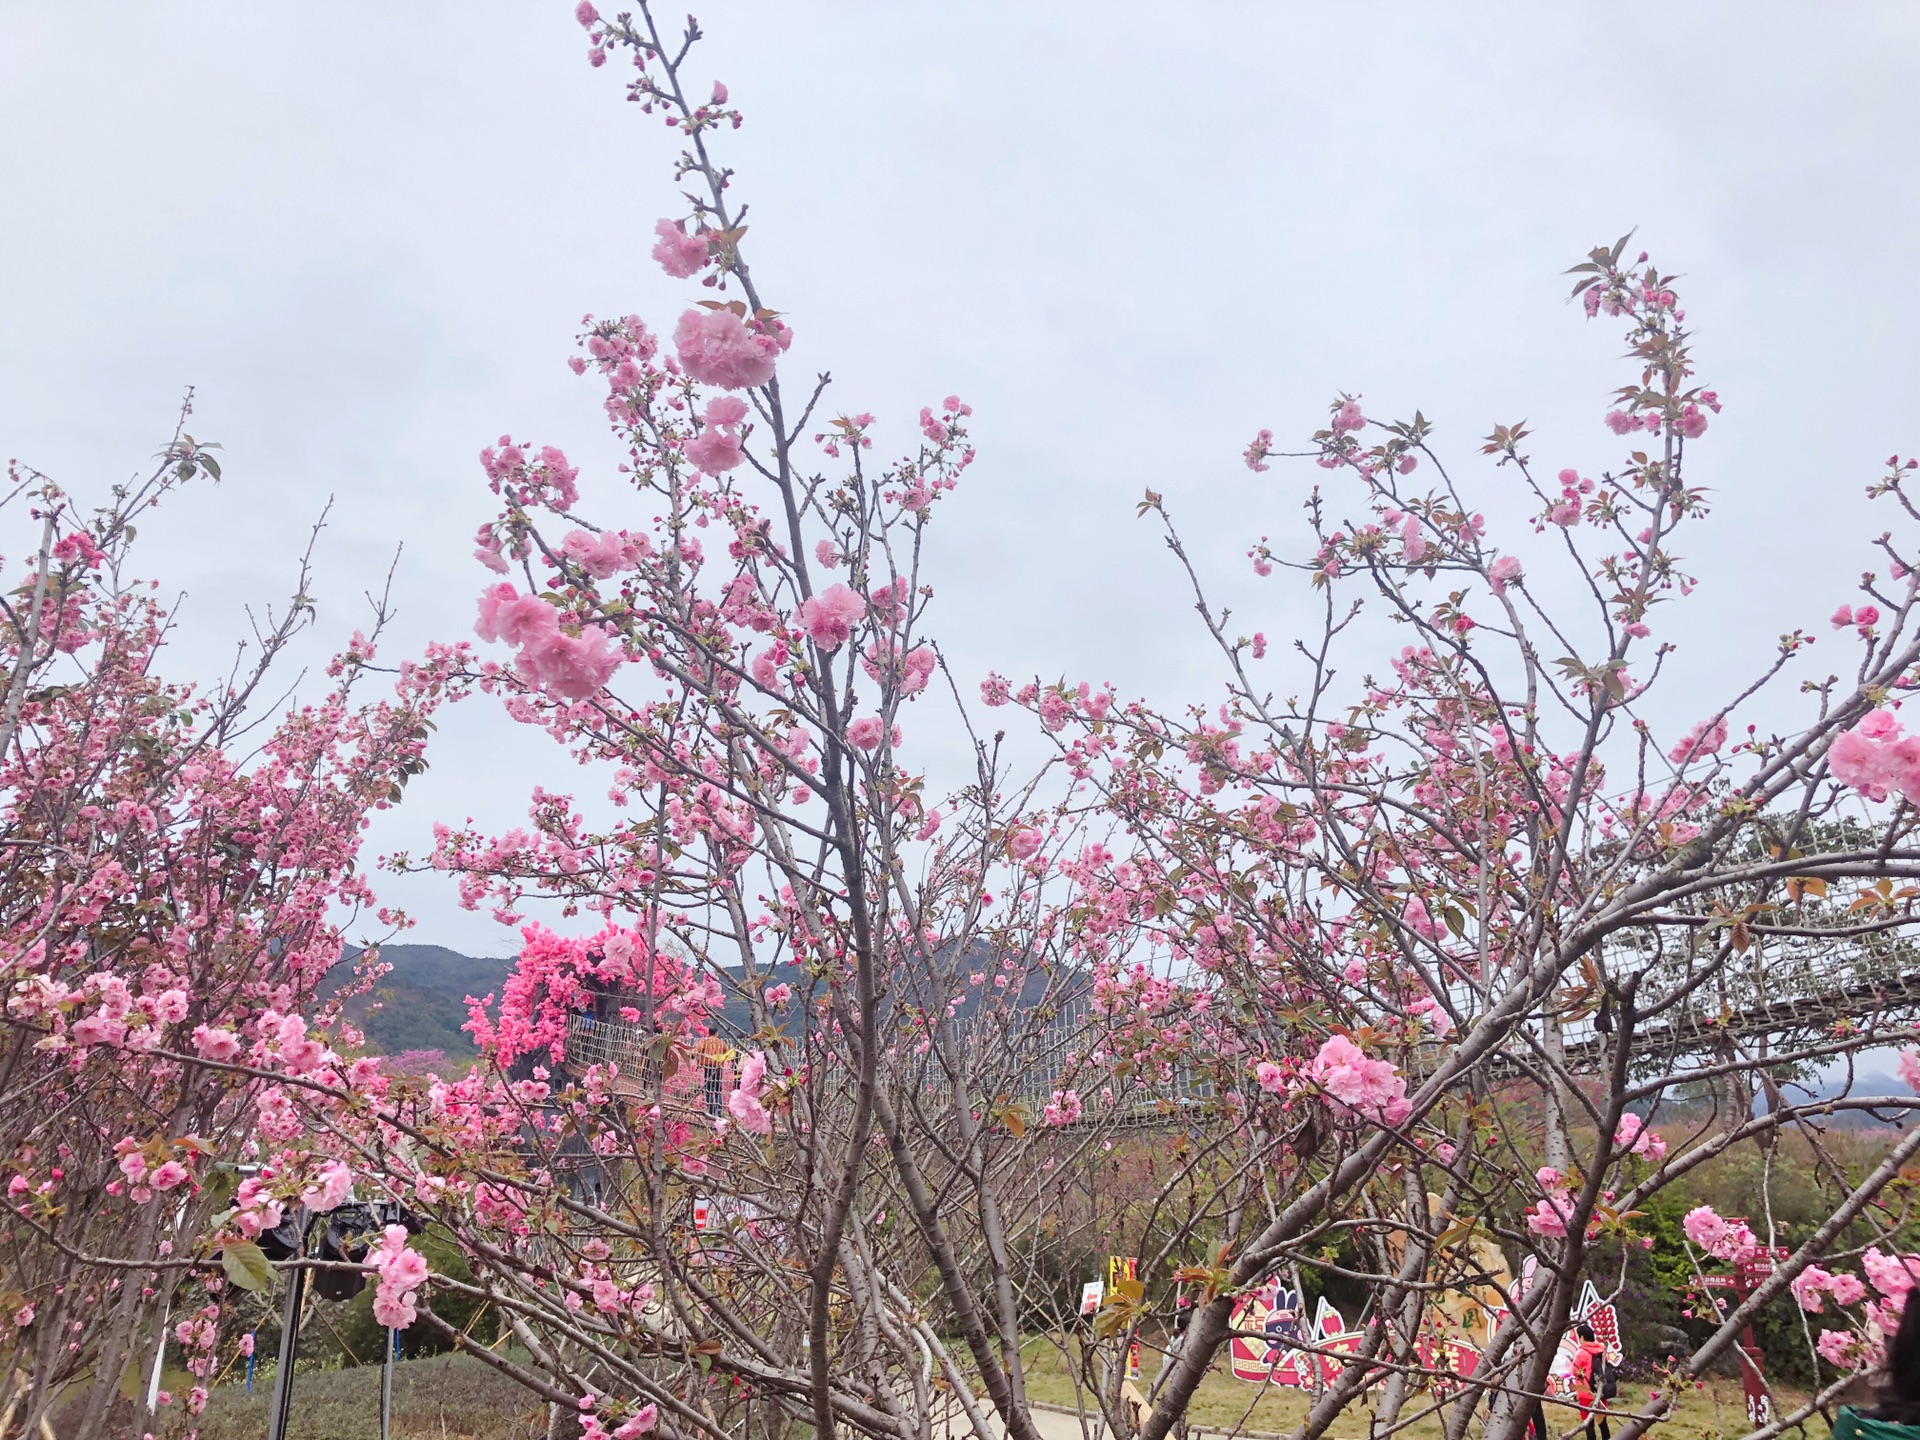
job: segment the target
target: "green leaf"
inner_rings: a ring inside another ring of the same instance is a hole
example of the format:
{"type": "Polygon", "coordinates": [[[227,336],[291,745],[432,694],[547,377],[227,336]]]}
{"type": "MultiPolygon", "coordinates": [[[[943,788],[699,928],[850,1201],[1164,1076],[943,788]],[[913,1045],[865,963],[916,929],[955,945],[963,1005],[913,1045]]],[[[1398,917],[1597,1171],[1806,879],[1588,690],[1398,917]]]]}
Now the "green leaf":
{"type": "Polygon", "coordinates": [[[221,1257],[222,1271],[232,1283],[244,1289],[258,1293],[271,1289],[273,1272],[270,1264],[258,1245],[250,1241],[231,1242],[223,1250],[221,1257]]]}

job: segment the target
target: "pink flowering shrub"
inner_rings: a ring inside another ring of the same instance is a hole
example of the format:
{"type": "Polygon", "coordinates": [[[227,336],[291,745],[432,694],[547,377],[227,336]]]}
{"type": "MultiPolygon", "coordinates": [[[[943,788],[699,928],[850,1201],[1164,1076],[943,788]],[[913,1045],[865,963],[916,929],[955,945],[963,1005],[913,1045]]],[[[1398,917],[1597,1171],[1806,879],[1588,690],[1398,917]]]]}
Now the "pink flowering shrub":
{"type": "MultiPolygon", "coordinates": [[[[205,1404],[226,1287],[217,1252],[276,1227],[295,1200],[332,1204],[352,1185],[353,1165],[333,1144],[314,1145],[275,1077],[338,1094],[354,1081],[344,1056],[362,1042],[321,982],[341,958],[346,927],[396,929],[404,917],[378,908],[360,850],[363,827],[420,771],[433,714],[464,689],[465,647],[437,647],[381,682],[374,666],[385,616],[376,611],[371,634],[355,634],[302,703],[281,702],[274,669],[313,616],[303,598],[259,631],[257,649],[225,685],[201,689],[171,681],[173,613],[135,573],[135,523],[217,460],[182,432],[149,477],[118,490],[108,507],[83,513],[49,482],[15,472],[15,492],[37,507],[26,544],[7,548],[8,616],[0,644],[16,703],[0,708],[0,826],[9,1082],[0,1097],[7,1163],[6,1282],[16,1323],[47,1339],[44,1365],[22,1353],[21,1413],[42,1413],[63,1386],[67,1433],[102,1433],[128,1363],[146,1364],[165,1315],[178,1362],[195,1382],[178,1390],[190,1414],[205,1404]]],[[[362,957],[360,985],[378,979],[377,950],[362,957]]],[[[290,577],[304,598],[311,577],[290,577]]]]}

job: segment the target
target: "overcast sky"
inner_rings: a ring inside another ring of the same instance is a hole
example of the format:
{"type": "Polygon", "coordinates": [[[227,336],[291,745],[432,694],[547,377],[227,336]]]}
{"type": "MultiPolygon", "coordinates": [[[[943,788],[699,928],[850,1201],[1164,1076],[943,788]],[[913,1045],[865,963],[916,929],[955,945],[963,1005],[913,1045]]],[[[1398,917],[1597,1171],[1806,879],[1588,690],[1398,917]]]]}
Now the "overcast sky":
{"type": "MultiPolygon", "coordinates": [[[[1529,419],[1541,464],[1598,470],[1621,448],[1597,422],[1622,372],[1617,335],[1565,304],[1565,267],[1629,228],[1684,284],[1702,372],[1728,405],[1692,458],[1720,505],[1685,557],[1706,583],[1676,633],[1706,709],[1788,629],[1821,620],[1872,562],[1865,540],[1893,522],[1861,498],[1887,453],[1920,451],[1920,301],[1915,298],[1920,11],[1911,6],[964,3],[733,3],[709,5],[697,72],[727,81],[749,124],[722,144],[750,204],[755,275],[798,333],[787,371],[833,371],[836,409],[879,414],[878,448],[908,444],[917,408],[955,391],[974,404],[980,460],[938,522],[936,632],[963,673],[1069,674],[1163,700],[1219,693],[1176,574],[1132,509],[1144,486],[1160,490],[1251,629],[1282,637],[1306,618],[1295,581],[1252,579],[1243,552],[1261,534],[1299,550],[1298,500],[1317,470],[1247,474],[1237,452],[1262,424],[1293,440],[1319,425],[1336,390],[1360,392],[1370,414],[1431,416],[1503,535],[1524,509],[1508,480],[1468,459],[1493,422],[1529,419]]],[[[144,4],[9,0],[0,24],[0,446],[88,495],[137,468],[164,442],[182,388],[199,387],[194,433],[225,445],[226,483],[188,493],[142,539],[142,569],[188,592],[178,673],[207,673],[241,629],[238,606],[284,595],[306,526],[333,495],[318,588],[326,644],[345,638],[400,541],[398,654],[431,638],[467,637],[484,574],[469,558],[472,531],[493,512],[474,454],[500,432],[561,446],[582,463],[586,510],[622,524],[594,387],[564,368],[581,314],[638,312],[668,329],[690,294],[646,259],[654,219],[676,213],[669,135],[621,100],[618,70],[589,71],[570,3],[144,4]]],[[[416,846],[434,818],[515,824],[531,785],[574,786],[551,744],[477,699],[447,716],[433,768],[375,843],[416,846]]],[[[512,939],[433,880],[396,887],[430,941],[501,954],[512,939]]]]}

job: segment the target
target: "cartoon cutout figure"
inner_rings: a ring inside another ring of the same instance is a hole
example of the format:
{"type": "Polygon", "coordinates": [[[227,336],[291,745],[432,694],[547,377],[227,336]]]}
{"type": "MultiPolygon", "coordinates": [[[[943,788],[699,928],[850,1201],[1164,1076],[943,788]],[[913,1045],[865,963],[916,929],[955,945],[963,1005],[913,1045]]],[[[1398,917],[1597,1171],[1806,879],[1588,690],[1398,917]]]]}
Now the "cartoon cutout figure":
{"type": "Polygon", "coordinates": [[[1267,1350],[1263,1360],[1269,1367],[1278,1362],[1286,1351],[1298,1348],[1302,1316],[1301,1299],[1298,1292],[1275,1283],[1267,1314],[1260,1324],[1261,1331],[1267,1338],[1267,1350]]]}
{"type": "Polygon", "coordinates": [[[1311,1331],[1302,1326],[1304,1307],[1298,1292],[1282,1285],[1277,1276],[1238,1300],[1231,1320],[1235,1331],[1259,1331],[1260,1338],[1237,1334],[1230,1347],[1230,1372],[1240,1380],[1307,1390],[1330,1381],[1339,1374],[1343,1355],[1354,1352],[1363,1336],[1349,1331],[1341,1314],[1322,1297],[1317,1303],[1311,1331]],[[1323,1352],[1318,1358],[1319,1378],[1315,1380],[1315,1357],[1299,1349],[1304,1334],[1310,1334],[1323,1352]]]}

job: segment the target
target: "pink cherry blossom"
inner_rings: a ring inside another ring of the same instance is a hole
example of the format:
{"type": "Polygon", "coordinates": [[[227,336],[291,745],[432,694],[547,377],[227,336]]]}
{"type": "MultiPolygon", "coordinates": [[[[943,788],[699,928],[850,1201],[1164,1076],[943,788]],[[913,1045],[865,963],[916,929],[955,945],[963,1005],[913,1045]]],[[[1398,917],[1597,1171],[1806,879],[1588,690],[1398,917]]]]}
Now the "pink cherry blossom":
{"type": "Polygon", "coordinates": [[[633,567],[644,552],[622,532],[606,531],[595,534],[576,529],[568,533],[561,542],[560,550],[592,578],[605,579],[633,567]]]}
{"type": "Polygon", "coordinates": [[[352,1171],[343,1161],[327,1160],[319,1167],[313,1179],[301,1193],[301,1203],[316,1212],[331,1211],[346,1201],[352,1187],[352,1171]]]}
{"type": "Polygon", "coordinates": [[[703,418],[708,425],[735,426],[743,422],[748,416],[750,409],[748,402],[742,397],[735,395],[720,395],[709,400],[703,413],[703,418]]]}
{"type": "Polygon", "coordinates": [[[743,458],[739,437],[730,429],[711,425],[686,444],[685,453],[690,462],[706,474],[721,474],[738,466],[743,458]]]}
{"type": "Polygon", "coordinates": [[[1880,801],[1896,790],[1913,804],[1920,804],[1920,736],[1900,738],[1902,726],[1889,710],[1875,710],[1850,730],[1835,737],[1827,753],[1829,768],[1835,780],[1854,788],[1869,801],[1880,801]]]}
{"type": "Polygon", "coordinates": [[[1822,1313],[1824,1304],[1823,1295],[1835,1277],[1819,1266],[1809,1266],[1790,1282],[1790,1290],[1798,1306],[1804,1311],[1810,1313],[1822,1313]]]}
{"type": "Polygon", "coordinates": [[[511,583],[504,582],[490,587],[480,597],[475,632],[484,641],[519,646],[557,626],[558,618],[553,606],[537,595],[522,596],[511,583]]]}
{"type": "Polygon", "coordinates": [[[773,377],[777,357],[791,344],[791,331],[777,322],[770,322],[771,328],[751,328],[729,309],[685,311],[673,332],[678,361],[693,380],[730,390],[762,385],[773,377]]]}
{"type": "Polygon", "coordinates": [[[423,1256],[407,1247],[408,1231],[398,1224],[385,1227],[380,1245],[371,1257],[378,1279],[373,1308],[375,1320],[389,1328],[405,1329],[417,1319],[417,1292],[429,1277],[429,1268],[423,1256]]]}
{"type": "Polygon", "coordinates": [[[832,650],[849,640],[853,627],[866,617],[867,602],[847,585],[838,583],[802,602],[797,617],[800,626],[810,639],[823,650],[832,650]]]}
{"type": "Polygon", "coordinates": [[[1849,1331],[1841,1330],[1828,1330],[1820,1333],[1815,1342],[1815,1347],[1821,1357],[1840,1369],[1865,1368],[1872,1363],[1872,1352],[1862,1338],[1849,1331]]]}
{"type": "Polygon", "coordinates": [[[188,1179],[189,1172],[186,1166],[177,1160],[169,1160],[153,1170],[148,1178],[148,1183],[154,1190],[163,1191],[173,1189],[188,1179]]]}
{"type": "Polygon", "coordinates": [[[1736,1261],[1749,1257],[1758,1247],[1758,1239],[1744,1221],[1730,1221],[1719,1216],[1711,1206],[1702,1205],[1692,1210],[1683,1218],[1683,1230],[1690,1241],[1705,1250],[1716,1259],[1736,1261]]]}
{"type": "Polygon", "coordinates": [[[1405,1081],[1389,1060],[1370,1058],[1346,1036],[1331,1035],[1304,1069],[1305,1076],[1342,1109],[1356,1116],[1390,1126],[1397,1126],[1405,1120],[1411,1108],[1405,1094],[1405,1081]]]}
{"type": "Polygon", "coordinates": [[[709,244],[704,234],[687,234],[682,223],[661,218],[654,228],[658,239],[652,250],[652,257],[668,275],[677,278],[689,278],[704,269],[709,260],[709,244]]]}
{"type": "Polygon", "coordinates": [[[727,1106],[729,1113],[742,1129],[761,1135],[770,1135],[772,1127],[771,1118],[762,1103],[766,1065],[764,1052],[755,1051],[746,1056],[741,1066],[736,1086],[728,1097],[727,1106]]]}
{"type": "Polygon", "coordinates": [[[1915,1282],[1915,1271],[1920,1268],[1920,1256],[1889,1255],[1874,1247],[1869,1247],[1862,1256],[1862,1267],[1867,1279],[1880,1294],[1893,1301],[1903,1301],[1915,1282]]]}
{"type": "Polygon", "coordinates": [[[1424,901],[1418,896],[1409,897],[1403,910],[1402,917],[1408,928],[1427,941],[1438,942],[1442,935],[1441,927],[1432,917],[1424,901]]]}
{"type": "Polygon", "coordinates": [[[529,684],[541,685],[565,699],[576,701],[588,699],[602,690],[624,659],[605,631],[594,625],[573,636],[557,628],[534,636],[522,648],[516,659],[516,670],[529,684]]]}
{"type": "Polygon", "coordinates": [[[1497,596],[1505,593],[1509,585],[1520,583],[1524,577],[1522,564],[1516,556],[1502,556],[1494,561],[1488,572],[1490,588],[1497,596]]]}
{"type": "Polygon", "coordinates": [[[1071,1088],[1053,1091],[1051,1100],[1043,1109],[1043,1119],[1046,1124],[1057,1127],[1072,1124],[1081,1119],[1084,1112],[1083,1102],[1077,1092],[1071,1088]]]}
{"type": "Polygon", "coordinates": [[[633,1416],[616,1428],[612,1433],[616,1440],[635,1440],[635,1437],[655,1429],[657,1425],[658,1409],[657,1404],[649,1402],[636,1411],[633,1416]]]}
{"type": "Polygon", "coordinates": [[[1727,1231],[1727,1223],[1709,1206],[1702,1205],[1689,1211],[1683,1220],[1683,1230],[1689,1240],[1694,1244],[1710,1251],[1721,1242],[1727,1231]]]}
{"type": "Polygon", "coordinates": [[[1037,829],[1028,827],[1016,829],[1010,837],[1009,848],[1015,858],[1023,861],[1031,858],[1040,850],[1044,838],[1037,829]]]}
{"type": "Polygon", "coordinates": [[[1566,1201],[1559,1196],[1540,1199],[1526,1215],[1527,1227],[1536,1234],[1553,1238],[1563,1238],[1567,1233],[1566,1222],[1567,1216],[1566,1201]]]}
{"type": "Polygon", "coordinates": [[[876,715],[857,718],[849,724],[846,731],[848,743],[862,750],[876,749],[886,737],[885,723],[876,715]]]}
{"type": "Polygon", "coordinates": [[[191,1038],[196,1052],[206,1059],[217,1062],[229,1062],[239,1055],[242,1047],[237,1036],[230,1030],[201,1024],[195,1027],[191,1038]]]}
{"type": "Polygon", "coordinates": [[[1266,462],[1267,457],[1271,452],[1274,436],[1270,429],[1262,429],[1244,451],[1243,458],[1248,469],[1255,472],[1266,472],[1271,468],[1266,462]]]}
{"type": "Polygon", "coordinates": [[[1726,742],[1727,732],[1724,716],[1717,716],[1710,720],[1696,723],[1670,753],[1669,758],[1674,765],[1684,765],[1689,761],[1717,753],[1726,742]]]}
{"type": "Polygon", "coordinates": [[[703,415],[705,427],[698,436],[686,445],[688,459],[707,474],[719,474],[734,468],[742,461],[741,440],[738,427],[748,413],[747,403],[738,396],[724,395],[710,400],[703,415]]]}

